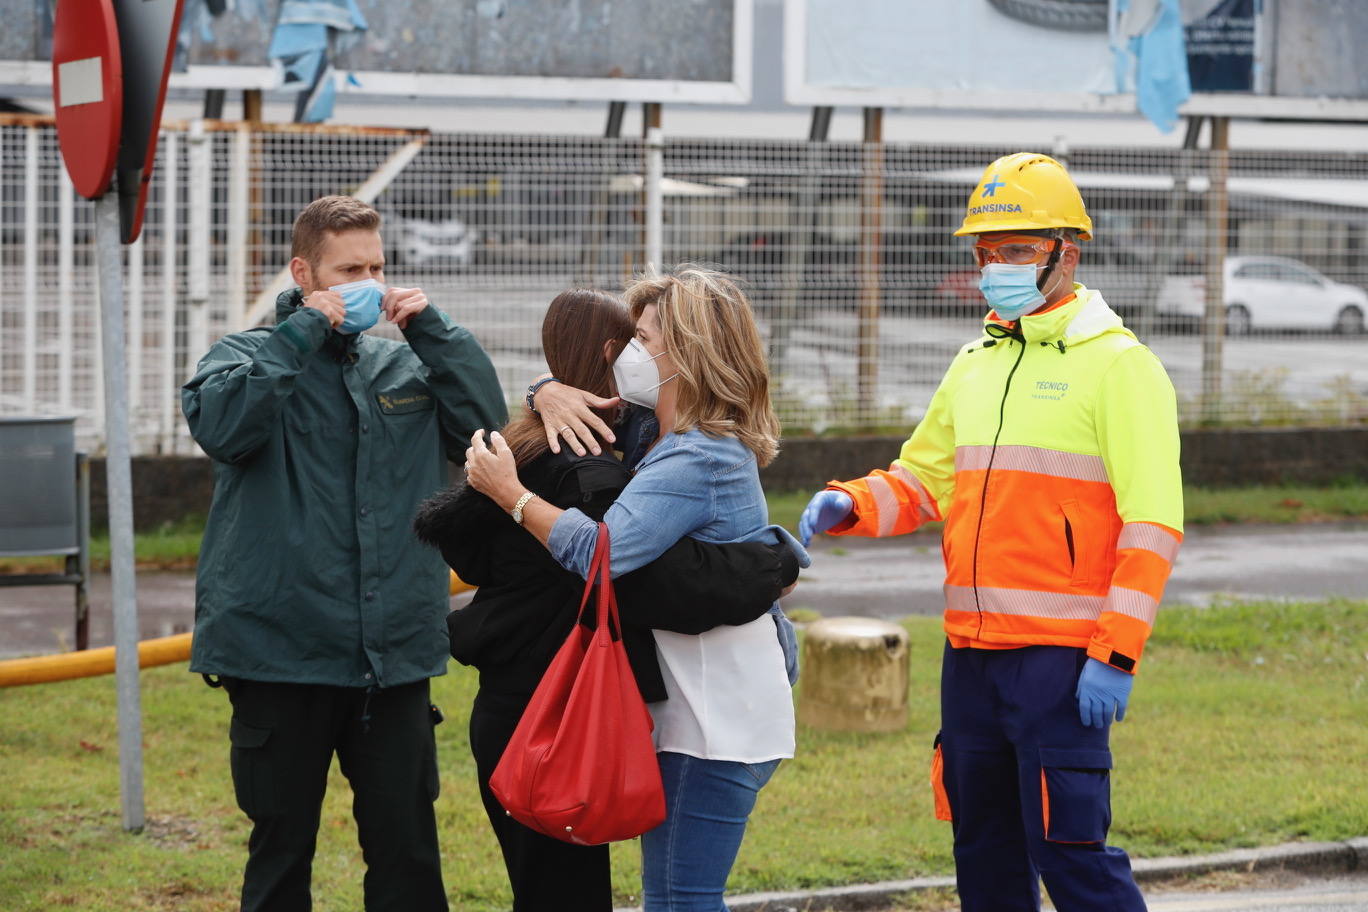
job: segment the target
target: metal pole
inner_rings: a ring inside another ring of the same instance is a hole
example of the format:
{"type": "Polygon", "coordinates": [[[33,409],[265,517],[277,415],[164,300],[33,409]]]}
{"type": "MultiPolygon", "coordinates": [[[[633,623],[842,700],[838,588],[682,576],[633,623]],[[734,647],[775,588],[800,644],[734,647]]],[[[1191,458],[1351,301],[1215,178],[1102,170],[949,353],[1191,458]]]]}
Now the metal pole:
{"type": "Polygon", "coordinates": [[[882,142],[883,108],[864,108],[864,165],[862,179],[860,274],[860,297],[858,321],[857,369],[858,409],[872,409],[877,398],[878,367],[878,342],[881,294],[880,287],[883,187],[883,151],[882,142]]]}
{"type": "Polygon", "coordinates": [[[645,138],[646,164],[645,174],[646,194],[645,258],[647,272],[658,273],[663,269],[663,136],[660,126],[652,126],[647,129],[645,138]]]}
{"type": "Polygon", "coordinates": [[[626,102],[618,101],[612,101],[609,105],[608,115],[606,120],[604,137],[610,139],[616,139],[621,137],[622,126],[626,108],[626,102]]]}
{"type": "Polygon", "coordinates": [[[1228,211],[1229,117],[1211,117],[1211,148],[1210,152],[1211,178],[1208,196],[1208,226],[1205,285],[1205,304],[1202,343],[1203,424],[1213,425],[1219,422],[1221,413],[1223,342],[1226,318],[1224,300],[1224,263],[1227,251],[1228,211]]]}
{"type": "Polygon", "coordinates": [[[95,201],[101,311],[101,334],[105,377],[106,459],[115,645],[121,793],[124,829],[140,833],[145,821],[142,773],[142,747],[136,591],[134,564],[133,513],[124,331],[122,259],[118,194],[110,192],[95,201]]]}

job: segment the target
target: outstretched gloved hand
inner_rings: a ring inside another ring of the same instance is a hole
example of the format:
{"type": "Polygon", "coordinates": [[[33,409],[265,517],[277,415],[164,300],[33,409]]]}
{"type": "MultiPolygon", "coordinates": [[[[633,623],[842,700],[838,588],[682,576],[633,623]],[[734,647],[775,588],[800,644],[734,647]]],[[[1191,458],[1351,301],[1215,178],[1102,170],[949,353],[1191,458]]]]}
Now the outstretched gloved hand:
{"type": "Polygon", "coordinates": [[[1134,681],[1134,676],[1090,657],[1081,672],[1076,691],[1082,725],[1103,729],[1114,713],[1117,723],[1123,720],[1128,700],[1134,681]]]}
{"type": "Polygon", "coordinates": [[[806,547],[815,533],[824,532],[846,519],[854,509],[853,499],[844,492],[833,490],[823,490],[814,495],[804,510],[799,521],[799,537],[802,544],[806,547]]]}

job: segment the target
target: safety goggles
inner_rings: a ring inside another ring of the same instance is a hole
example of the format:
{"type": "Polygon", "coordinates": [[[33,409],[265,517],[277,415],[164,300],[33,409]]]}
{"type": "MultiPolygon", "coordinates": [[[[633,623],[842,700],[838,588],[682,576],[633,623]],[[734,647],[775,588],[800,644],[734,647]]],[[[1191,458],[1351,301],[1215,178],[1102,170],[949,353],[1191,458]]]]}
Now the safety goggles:
{"type": "Polygon", "coordinates": [[[1042,265],[1047,261],[1057,242],[1055,238],[1026,235],[1009,235],[1000,238],[990,239],[979,236],[973,247],[973,254],[977,265],[981,268],[989,263],[996,262],[1017,265],[1042,265]]]}

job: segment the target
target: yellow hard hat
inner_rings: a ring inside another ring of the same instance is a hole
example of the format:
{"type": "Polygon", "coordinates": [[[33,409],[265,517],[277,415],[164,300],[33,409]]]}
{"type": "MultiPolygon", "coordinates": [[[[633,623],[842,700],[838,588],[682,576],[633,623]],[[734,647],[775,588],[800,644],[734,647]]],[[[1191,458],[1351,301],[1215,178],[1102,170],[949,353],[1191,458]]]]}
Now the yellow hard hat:
{"type": "Polygon", "coordinates": [[[1078,189],[1063,166],[1053,158],[1039,153],[1019,152],[999,158],[987,167],[969,199],[964,220],[954,236],[974,235],[1001,231],[1070,228],[1077,229],[1081,240],[1091,239],[1092,224],[1078,189]]]}

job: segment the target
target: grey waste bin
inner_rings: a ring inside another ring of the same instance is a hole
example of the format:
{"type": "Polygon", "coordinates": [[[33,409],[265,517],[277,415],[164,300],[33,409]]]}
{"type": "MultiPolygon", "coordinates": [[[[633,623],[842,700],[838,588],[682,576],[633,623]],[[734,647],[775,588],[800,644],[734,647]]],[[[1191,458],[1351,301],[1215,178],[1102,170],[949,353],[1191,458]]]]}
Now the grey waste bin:
{"type": "Polygon", "coordinates": [[[76,492],[74,418],[4,417],[0,419],[0,555],[40,555],[77,553],[80,548],[76,492]]]}
{"type": "Polygon", "coordinates": [[[0,556],[65,555],[64,573],[0,574],[0,586],[73,585],[75,589],[75,648],[84,650],[88,644],[89,519],[89,463],[84,453],[75,453],[74,417],[0,417],[0,556]]]}

